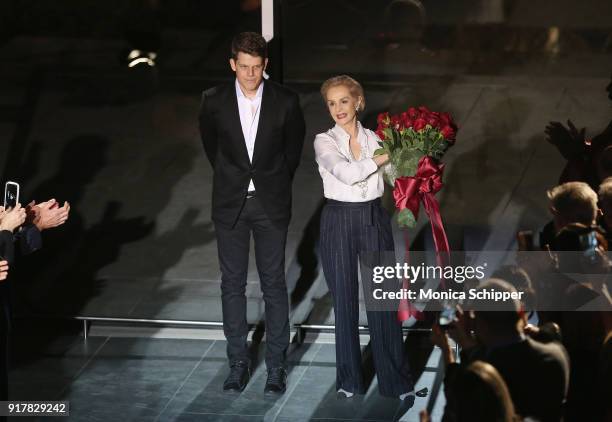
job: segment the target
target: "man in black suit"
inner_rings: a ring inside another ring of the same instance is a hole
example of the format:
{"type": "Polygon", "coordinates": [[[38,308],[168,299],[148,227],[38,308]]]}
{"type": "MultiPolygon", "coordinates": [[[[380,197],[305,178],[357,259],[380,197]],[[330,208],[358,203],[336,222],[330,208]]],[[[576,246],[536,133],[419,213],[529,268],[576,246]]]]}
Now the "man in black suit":
{"type": "Polygon", "coordinates": [[[284,259],[287,230],[291,214],[291,189],[293,177],[301,156],[305,129],[304,120],[297,95],[276,83],[262,79],[268,61],[266,41],[258,33],[246,32],[238,34],[233,40],[230,66],[237,76],[234,82],[207,90],[203,93],[199,120],[202,140],[206,154],[214,170],[213,182],[212,217],[215,227],[221,273],[222,306],[224,331],[228,343],[227,350],[230,367],[230,373],[224,384],[224,390],[242,391],[250,378],[250,361],[247,345],[246,297],[245,292],[251,231],[254,238],[256,261],[265,303],[267,383],[264,391],[283,393],[286,386],[285,354],[289,343],[288,303],[284,267],[284,259]]]}

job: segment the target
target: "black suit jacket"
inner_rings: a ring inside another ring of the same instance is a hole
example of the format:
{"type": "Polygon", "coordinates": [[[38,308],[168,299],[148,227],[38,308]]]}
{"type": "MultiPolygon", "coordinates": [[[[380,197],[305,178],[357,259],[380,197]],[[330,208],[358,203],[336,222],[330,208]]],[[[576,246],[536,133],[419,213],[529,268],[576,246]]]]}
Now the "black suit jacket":
{"type": "Polygon", "coordinates": [[[252,164],[249,159],[240,121],[235,85],[234,80],[230,83],[210,89],[203,93],[199,118],[201,137],[206,154],[214,170],[213,181],[212,218],[214,222],[230,227],[234,225],[244,203],[250,179],[252,178],[259,198],[267,215],[276,226],[283,228],[288,226],[291,215],[291,191],[292,181],[301,156],[305,131],[305,124],[297,94],[280,85],[270,81],[264,81],[260,117],[254,148],[252,164]]]}
{"type": "Polygon", "coordinates": [[[495,349],[489,352],[482,348],[478,348],[462,351],[460,365],[455,364],[449,365],[446,372],[445,385],[449,385],[451,390],[446,396],[451,398],[447,404],[444,421],[453,421],[452,409],[457,399],[456,395],[452,390],[457,387],[453,384],[458,376],[457,371],[461,370],[475,360],[482,360],[488,362],[496,368],[506,383],[517,413],[524,417],[531,416],[542,422],[557,422],[561,419],[563,412],[563,403],[567,394],[569,383],[569,360],[565,348],[557,342],[542,343],[529,338],[520,342],[495,349]]]}

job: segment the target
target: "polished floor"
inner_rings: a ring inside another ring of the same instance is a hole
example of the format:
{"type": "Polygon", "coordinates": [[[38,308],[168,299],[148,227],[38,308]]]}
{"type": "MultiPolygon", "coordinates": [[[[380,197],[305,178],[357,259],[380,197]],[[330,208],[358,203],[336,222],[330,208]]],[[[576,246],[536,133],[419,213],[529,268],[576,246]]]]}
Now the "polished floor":
{"type": "MultiPolygon", "coordinates": [[[[418,412],[428,406],[437,419],[445,404],[440,384],[436,378],[440,355],[422,335],[410,339],[411,360],[414,364],[418,390],[428,388],[428,397],[418,397],[412,408],[396,399],[382,397],[378,393],[367,348],[367,338],[363,338],[365,375],[371,384],[366,395],[345,399],[338,398],[335,389],[335,350],[330,338],[300,344],[292,343],[288,355],[288,382],[286,394],[279,396],[264,395],[265,367],[262,362],[264,342],[254,349],[258,364],[246,389],[241,394],[222,392],[222,384],[229,371],[225,357],[225,341],[221,339],[171,338],[168,331],[142,334],[132,329],[129,335],[116,328],[94,329],[98,334],[84,339],[77,336],[59,335],[41,351],[36,336],[46,336],[34,327],[21,327],[20,334],[15,336],[15,367],[10,376],[10,400],[65,400],[70,402],[70,421],[280,421],[287,422],[310,421],[418,421],[418,412]]],[[[222,338],[222,334],[209,331],[204,336],[222,338]]],[[[190,337],[184,333],[173,332],[175,336],[190,337]]]]}

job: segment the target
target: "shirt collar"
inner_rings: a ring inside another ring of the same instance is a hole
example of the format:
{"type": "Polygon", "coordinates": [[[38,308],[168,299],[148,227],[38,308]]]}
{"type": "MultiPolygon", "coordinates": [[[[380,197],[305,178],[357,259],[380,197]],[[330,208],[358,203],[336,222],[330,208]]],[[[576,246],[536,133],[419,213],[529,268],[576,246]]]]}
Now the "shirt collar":
{"type": "MultiPolygon", "coordinates": [[[[336,124],[335,125],[332,129],[332,134],[333,132],[335,136],[340,139],[348,139],[351,137],[350,136],[340,125],[336,124]]],[[[361,124],[358,120],[357,123],[357,133],[358,139],[362,134],[363,129],[361,124]]]]}
{"type": "MultiPolygon", "coordinates": [[[[238,98],[241,98],[250,99],[244,95],[236,78],[235,80],[235,84],[236,94],[238,98]]],[[[264,81],[262,79],[262,81],[258,88],[255,98],[258,99],[262,98],[263,92],[264,81]]]]}

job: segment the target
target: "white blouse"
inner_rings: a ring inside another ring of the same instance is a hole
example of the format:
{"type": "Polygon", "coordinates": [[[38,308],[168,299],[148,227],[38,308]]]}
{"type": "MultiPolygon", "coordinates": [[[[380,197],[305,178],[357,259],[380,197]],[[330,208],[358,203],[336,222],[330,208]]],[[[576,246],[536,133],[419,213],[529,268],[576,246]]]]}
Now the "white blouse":
{"type": "Polygon", "coordinates": [[[314,142],[315,156],[323,182],[324,196],[330,199],[347,202],[363,202],[382,197],[384,190],[383,172],[372,159],[374,151],[379,148],[378,143],[379,139],[373,131],[365,129],[358,121],[357,125],[358,141],[361,146],[361,152],[359,161],[354,158],[349,145],[350,136],[343,128],[336,124],[332,129],[317,135],[314,142]]]}

